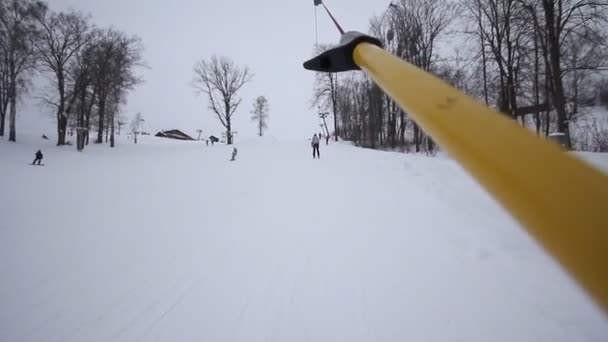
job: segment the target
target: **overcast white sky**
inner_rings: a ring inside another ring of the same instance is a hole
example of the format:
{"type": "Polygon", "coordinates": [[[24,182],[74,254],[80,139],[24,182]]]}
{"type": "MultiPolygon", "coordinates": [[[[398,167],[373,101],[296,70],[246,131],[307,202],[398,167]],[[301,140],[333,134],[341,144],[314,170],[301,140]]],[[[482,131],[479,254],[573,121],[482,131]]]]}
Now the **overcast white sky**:
{"type": "MultiPolygon", "coordinates": [[[[219,122],[207,107],[206,98],[197,95],[190,85],[193,75],[192,69],[197,60],[207,59],[214,54],[229,56],[239,65],[247,65],[256,74],[253,82],[246,85],[240,94],[244,101],[235,115],[235,129],[243,137],[255,135],[255,126],[249,120],[253,98],[264,94],[270,101],[270,114],[269,135],[282,138],[306,138],[319,130],[316,110],[308,109],[313,85],[313,73],[303,69],[302,63],[311,56],[315,39],[314,0],[228,0],[220,1],[198,0],[176,0],[170,1],[148,0],[49,0],[49,6],[55,10],[64,10],[70,7],[92,15],[92,22],[102,27],[112,26],[142,38],[144,46],[144,58],[150,69],[140,71],[146,81],[132,92],[124,112],[129,117],[140,111],[146,120],[146,130],[177,128],[192,131],[201,128],[208,134],[219,134],[222,130],[219,122]]],[[[326,4],[346,30],[368,31],[369,17],[380,14],[388,7],[390,0],[325,0],[326,4]]],[[[339,36],[324,10],[318,6],[318,42],[338,42],[339,36]]],[[[50,117],[51,109],[30,105],[26,115],[50,117]]]]}

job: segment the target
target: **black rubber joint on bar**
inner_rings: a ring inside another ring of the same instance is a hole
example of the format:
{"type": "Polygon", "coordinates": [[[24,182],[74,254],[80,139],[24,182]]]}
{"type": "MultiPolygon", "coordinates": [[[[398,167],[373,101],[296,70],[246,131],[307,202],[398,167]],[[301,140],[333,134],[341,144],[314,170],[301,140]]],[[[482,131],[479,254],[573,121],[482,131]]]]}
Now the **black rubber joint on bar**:
{"type": "Polygon", "coordinates": [[[332,73],[356,70],[360,70],[360,68],[354,61],[353,56],[355,47],[359,44],[364,42],[372,44],[377,46],[382,47],[382,43],[376,38],[354,31],[348,31],[341,37],[340,44],[336,47],[328,50],[310,60],[306,61],[303,65],[305,69],[315,71],[332,73]]]}

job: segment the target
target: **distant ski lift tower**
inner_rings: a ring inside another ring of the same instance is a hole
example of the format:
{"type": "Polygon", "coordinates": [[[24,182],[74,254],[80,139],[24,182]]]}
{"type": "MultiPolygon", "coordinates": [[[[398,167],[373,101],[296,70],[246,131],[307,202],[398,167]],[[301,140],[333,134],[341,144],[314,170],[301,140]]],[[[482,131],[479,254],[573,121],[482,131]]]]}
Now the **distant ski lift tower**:
{"type": "Polygon", "coordinates": [[[322,112],[324,113],[319,113],[319,117],[321,118],[323,122],[321,125],[322,126],[324,126],[325,130],[325,131],[328,137],[330,134],[330,133],[327,126],[326,119],[329,115],[329,112],[322,112]]]}

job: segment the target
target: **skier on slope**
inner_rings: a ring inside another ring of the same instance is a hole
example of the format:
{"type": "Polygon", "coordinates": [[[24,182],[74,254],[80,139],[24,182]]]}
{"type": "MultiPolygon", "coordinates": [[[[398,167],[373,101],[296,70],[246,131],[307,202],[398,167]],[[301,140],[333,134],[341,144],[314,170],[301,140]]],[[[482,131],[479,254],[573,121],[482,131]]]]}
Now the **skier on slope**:
{"type": "Polygon", "coordinates": [[[39,165],[41,165],[41,162],[43,158],[43,155],[41,151],[39,149],[35,154],[35,158],[33,162],[32,161],[32,165],[35,165],[37,163],[39,165]]]}
{"type": "Polygon", "coordinates": [[[313,158],[320,158],[320,152],[319,150],[320,140],[316,133],[313,137],[312,140],[311,145],[313,149],[313,158]]]}
{"type": "Polygon", "coordinates": [[[232,157],[230,161],[235,161],[236,156],[238,152],[236,148],[233,148],[232,157]]]}

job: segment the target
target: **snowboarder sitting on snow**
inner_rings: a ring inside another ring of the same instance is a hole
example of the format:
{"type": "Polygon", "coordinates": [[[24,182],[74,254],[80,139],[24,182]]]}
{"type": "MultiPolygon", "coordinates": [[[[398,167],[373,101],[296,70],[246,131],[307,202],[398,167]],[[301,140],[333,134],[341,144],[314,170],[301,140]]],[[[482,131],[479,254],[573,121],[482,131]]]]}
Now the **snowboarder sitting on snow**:
{"type": "Polygon", "coordinates": [[[231,161],[234,161],[236,156],[238,152],[236,148],[233,148],[232,157],[231,161]]]}
{"type": "Polygon", "coordinates": [[[35,165],[37,163],[39,165],[41,165],[41,162],[43,158],[43,155],[41,151],[39,149],[35,154],[35,159],[32,163],[32,165],[35,165]]]}
{"type": "Polygon", "coordinates": [[[311,145],[313,149],[313,158],[320,158],[319,146],[320,142],[319,137],[315,133],[312,139],[311,145]]]}

